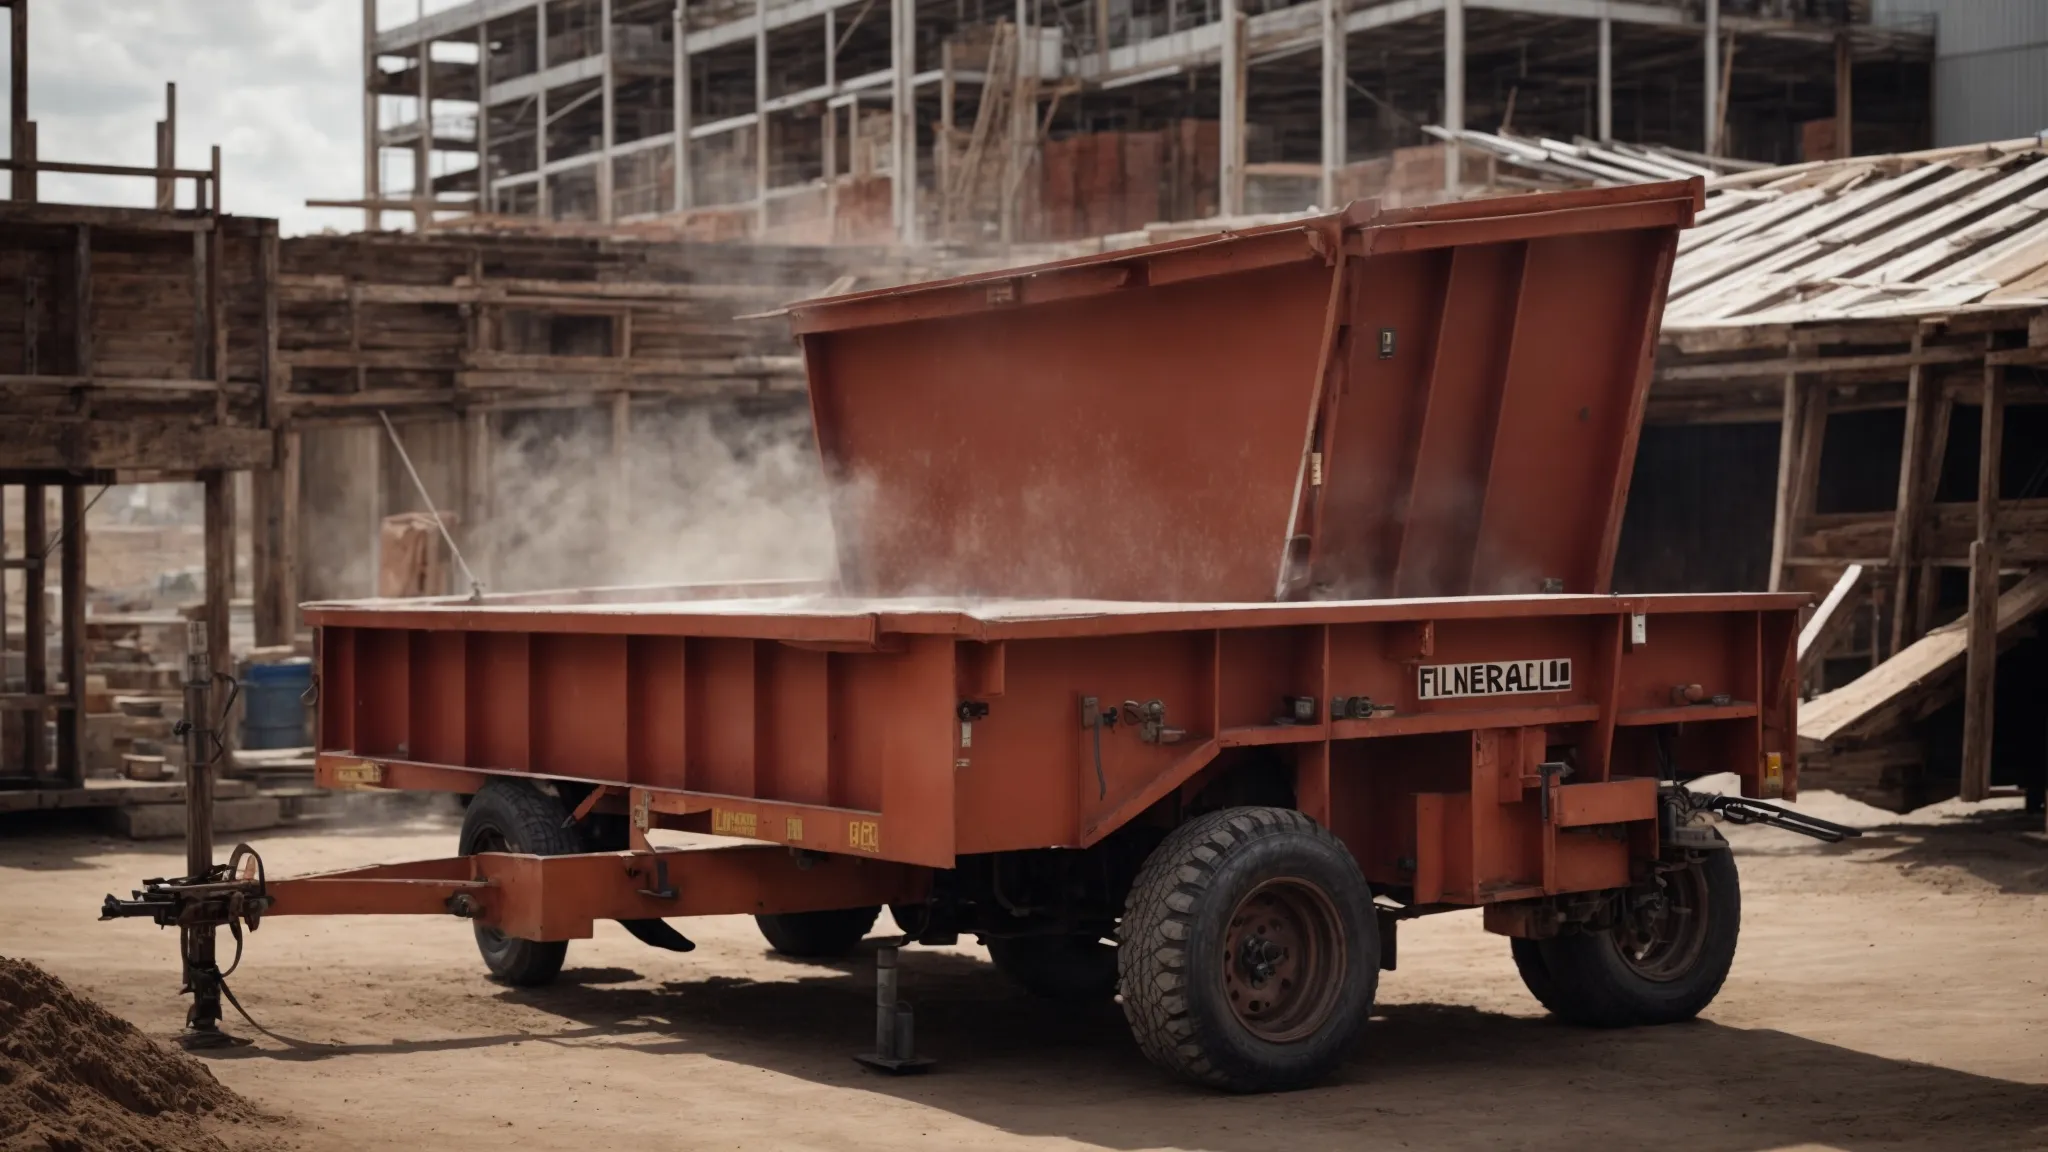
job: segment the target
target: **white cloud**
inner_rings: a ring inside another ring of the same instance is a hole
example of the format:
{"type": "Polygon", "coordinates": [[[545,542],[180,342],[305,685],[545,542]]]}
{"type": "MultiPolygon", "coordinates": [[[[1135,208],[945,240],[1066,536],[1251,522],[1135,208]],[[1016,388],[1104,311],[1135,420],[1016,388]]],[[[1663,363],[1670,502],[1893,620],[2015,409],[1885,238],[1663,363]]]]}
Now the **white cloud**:
{"type": "MultiPolygon", "coordinates": [[[[286,234],[360,227],[360,212],[306,209],[308,198],[354,199],[362,193],[360,72],[361,0],[31,0],[30,117],[38,122],[39,153],[45,160],[142,165],[154,164],[154,123],[162,116],[165,81],[178,85],[177,161],[181,167],[205,168],[214,143],[222,146],[224,208],[236,214],[277,217],[286,234]]],[[[154,186],[147,179],[86,177],[47,173],[39,178],[44,200],[131,205],[149,204],[154,186]]],[[[416,0],[384,0],[383,25],[409,21],[417,13],[416,0]]],[[[450,5],[442,0],[425,5],[428,12],[450,5]]],[[[394,173],[399,184],[409,181],[409,170],[394,173]]],[[[0,53],[0,76],[8,66],[0,53]]]]}

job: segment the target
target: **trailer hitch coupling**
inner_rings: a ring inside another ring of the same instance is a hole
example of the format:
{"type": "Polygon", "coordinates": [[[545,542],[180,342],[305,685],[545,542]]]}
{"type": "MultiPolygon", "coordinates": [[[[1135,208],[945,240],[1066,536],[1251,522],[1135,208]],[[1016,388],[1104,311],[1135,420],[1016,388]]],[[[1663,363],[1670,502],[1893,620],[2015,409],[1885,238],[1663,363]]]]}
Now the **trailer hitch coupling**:
{"type": "Polygon", "coordinates": [[[259,855],[246,844],[237,844],[227,862],[193,876],[149,879],[125,901],[109,893],[102,902],[100,919],[148,918],[161,927],[246,927],[253,932],[273,901],[267,893],[264,867],[259,855]]]}
{"type": "Polygon", "coordinates": [[[1788,809],[1772,803],[1735,796],[1693,793],[1678,785],[1665,788],[1663,799],[1662,830],[1664,843],[1673,847],[1702,850],[1724,849],[1727,843],[1708,824],[1694,818],[1699,814],[1712,813],[1729,823],[1738,825],[1759,824],[1797,833],[1830,843],[1862,836],[1861,830],[1788,809]]]}

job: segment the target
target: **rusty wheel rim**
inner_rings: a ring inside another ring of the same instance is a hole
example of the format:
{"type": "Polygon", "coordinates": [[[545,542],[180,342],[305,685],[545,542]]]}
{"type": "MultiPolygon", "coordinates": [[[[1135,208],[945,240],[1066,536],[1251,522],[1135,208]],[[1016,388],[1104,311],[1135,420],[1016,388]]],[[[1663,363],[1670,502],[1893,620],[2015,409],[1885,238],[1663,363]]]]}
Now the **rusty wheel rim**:
{"type": "Polygon", "coordinates": [[[1296,1042],[1315,1033],[1328,1020],[1340,997],[1346,964],[1346,943],[1335,904],[1321,887],[1299,878],[1280,878],[1259,884],[1236,905],[1224,935],[1223,961],[1224,987],[1233,1015],[1252,1035],[1275,1044],[1296,1042]]]}
{"type": "Polygon", "coordinates": [[[1681,979],[1692,971],[1704,949],[1707,936],[1708,915],[1704,869],[1695,865],[1665,874],[1658,899],[1630,907],[1610,935],[1625,966],[1642,978],[1661,983],[1681,979]]]}

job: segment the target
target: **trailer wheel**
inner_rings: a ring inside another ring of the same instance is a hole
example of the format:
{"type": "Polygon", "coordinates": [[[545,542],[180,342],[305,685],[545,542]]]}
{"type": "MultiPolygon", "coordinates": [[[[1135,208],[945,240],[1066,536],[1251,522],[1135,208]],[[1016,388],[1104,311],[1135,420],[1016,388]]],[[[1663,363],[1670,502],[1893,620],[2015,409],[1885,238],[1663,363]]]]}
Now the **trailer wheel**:
{"type": "MultiPolygon", "coordinates": [[[[478,790],[466,809],[459,840],[460,855],[494,852],[530,853],[543,856],[573,854],[582,850],[575,830],[566,826],[568,815],[559,802],[521,781],[493,779],[478,790]]],[[[554,980],[563,966],[568,941],[532,941],[509,936],[480,923],[473,927],[477,945],[493,978],[522,988],[544,985],[554,980]]]]}
{"type": "Polygon", "coordinates": [[[1510,938],[1511,954],[1521,979],[1531,994],[1547,1011],[1562,1016],[1554,983],[1545,964],[1539,941],[1523,938],[1510,938]]]}
{"type": "Polygon", "coordinates": [[[1118,980],[1117,948],[1093,934],[1068,934],[989,939],[987,945],[993,963],[1002,974],[1031,995],[1051,1000],[1086,1002],[1109,1000],[1116,992],[1118,980]]]}
{"type": "Polygon", "coordinates": [[[1369,889],[1353,857],[1340,841],[1296,810],[1242,806],[1205,815],[1176,828],[1147,859],[1129,895],[1120,931],[1119,984],[1124,1010],[1141,1050],[1159,1067],[1192,1082],[1238,1092],[1286,1090],[1313,1084],[1336,1069],[1367,1020],[1376,990],[1379,954],[1378,925],[1369,889]]]}
{"type": "Polygon", "coordinates": [[[774,951],[787,957],[802,959],[825,959],[841,957],[851,952],[870,931],[879,915],[879,906],[755,916],[759,929],[774,951]]]}
{"type": "Polygon", "coordinates": [[[1658,899],[1635,902],[1615,929],[1561,936],[1541,941],[1515,941],[1517,960],[1529,989],[1553,1014],[1570,1023],[1603,1028],[1667,1024],[1693,1018],[1715,998],[1733,964],[1740,924],[1739,877],[1732,853],[1724,849],[1707,853],[1687,866],[1662,874],[1658,899]],[[1541,959],[1536,978],[1521,960],[1531,950],[1541,959]]]}

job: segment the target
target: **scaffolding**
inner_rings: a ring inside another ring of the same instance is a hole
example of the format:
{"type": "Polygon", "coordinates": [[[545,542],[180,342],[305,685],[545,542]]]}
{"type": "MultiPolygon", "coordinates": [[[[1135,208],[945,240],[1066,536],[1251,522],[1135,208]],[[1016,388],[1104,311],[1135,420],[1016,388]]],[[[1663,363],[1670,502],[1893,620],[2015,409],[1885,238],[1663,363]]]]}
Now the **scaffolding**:
{"type": "Polygon", "coordinates": [[[1867,0],[933,0],[472,0],[394,27],[378,28],[375,0],[363,2],[365,185],[362,200],[319,203],[363,209],[372,229],[394,208],[423,228],[451,212],[611,223],[694,211],[724,217],[729,230],[764,239],[1063,240],[1060,223],[1087,220],[1062,200],[1120,197],[1165,219],[1303,209],[1402,184],[1452,198],[1473,180],[1471,158],[1424,133],[1429,125],[1656,144],[1777,163],[1926,145],[1931,29],[1876,23],[1867,0]],[[1078,143],[1057,167],[1047,145],[1102,134],[1113,140],[1078,143]],[[1852,124],[1854,76],[1867,84],[1852,124]]]}

